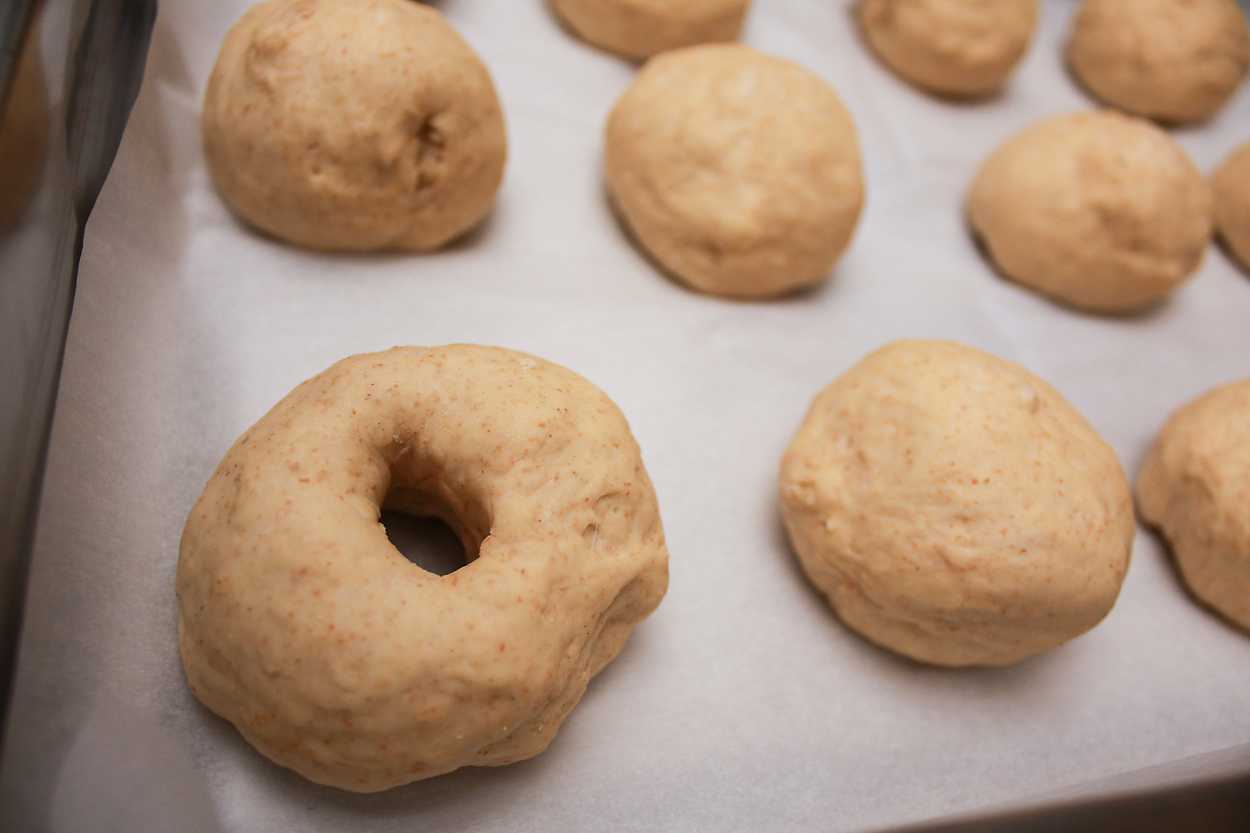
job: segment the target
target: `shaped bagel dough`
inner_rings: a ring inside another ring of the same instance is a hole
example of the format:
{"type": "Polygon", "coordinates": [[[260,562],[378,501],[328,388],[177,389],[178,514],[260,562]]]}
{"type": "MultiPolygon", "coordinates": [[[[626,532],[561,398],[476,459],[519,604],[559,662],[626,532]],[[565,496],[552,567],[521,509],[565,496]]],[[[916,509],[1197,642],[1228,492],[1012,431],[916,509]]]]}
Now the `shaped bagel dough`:
{"type": "Polygon", "coordinates": [[[388,249],[425,251],[438,248],[475,226],[491,209],[506,166],[506,137],[502,112],[488,71],[470,48],[436,10],[409,0],[269,0],[250,9],[228,33],[211,76],[204,103],[202,127],[207,163],[220,194],[239,216],[263,231],[290,242],[315,249],[358,251],[388,249]]]}
{"type": "Polygon", "coordinates": [[[667,587],[667,554],[655,495],[625,418],[605,394],[569,370],[528,355],[501,349],[462,345],[437,348],[402,348],[347,358],[297,387],[233,444],[190,513],[182,536],[177,574],[181,656],[191,690],[207,707],[229,721],[265,756],[317,782],[359,792],[376,791],[472,765],[501,765],[531,757],[545,750],[596,674],[619,653],[634,626],[658,605],[667,587]],[[445,577],[426,572],[396,551],[379,519],[383,507],[445,520],[463,539],[469,564],[445,577]]]}
{"type": "Polygon", "coordinates": [[[1058,646],[1094,627],[1113,607],[1129,562],[1134,526],[1129,488],[1115,454],[1053,387],[1017,365],[952,342],[901,341],[875,351],[819,393],[782,460],[780,478],[781,515],[803,569],[844,623],[878,645],[923,662],[946,666],[1007,665],[1058,646]]]}

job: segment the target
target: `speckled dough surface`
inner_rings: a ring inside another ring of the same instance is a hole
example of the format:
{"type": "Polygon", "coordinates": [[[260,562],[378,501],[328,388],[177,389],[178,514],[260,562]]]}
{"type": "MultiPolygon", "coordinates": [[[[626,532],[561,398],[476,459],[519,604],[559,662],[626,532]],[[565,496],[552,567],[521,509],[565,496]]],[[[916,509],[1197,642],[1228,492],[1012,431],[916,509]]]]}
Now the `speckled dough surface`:
{"type": "Polygon", "coordinates": [[[1235,149],[1217,170],[1212,178],[1215,220],[1218,231],[1227,248],[1246,270],[1250,272],[1250,140],[1235,149]]]}
{"type": "Polygon", "coordinates": [[[666,269],[695,288],[714,294],[747,297],[775,295],[824,281],[853,235],[864,198],[858,141],[853,121],[833,89],[820,77],[790,61],[768,56],[742,45],[697,46],[656,57],[645,66],[611,112],[605,132],[606,179],[617,208],[641,245],[666,269]]]}
{"type": "Polygon", "coordinates": [[[1246,76],[1250,63],[1250,31],[1236,0],[1085,0],[1074,17],[1066,53],[1071,70],[1089,91],[1109,104],[1135,114],[1175,123],[1206,120],[1220,110],[1246,76]]]}
{"type": "Polygon", "coordinates": [[[636,623],[655,609],[667,587],[667,555],[656,498],[623,414],[600,390],[570,371],[532,356],[494,348],[463,346],[399,349],[347,358],[296,388],[232,446],[195,505],[183,531],[177,575],[181,653],[190,688],[205,705],[234,724],[261,753],[315,781],[354,791],[375,791],[472,765],[506,765],[545,750],[594,675],[618,654],[636,623]],[[441,578],[410,563],[391,545],[379,518],[382,505],[402,511],[441,517],[459,533],[471,563],[441,578]]]}
{"type": "Polygon", "coordinates": [[[551,7],[571,30],[591,44],[629,58],[642,59],[667,51],[697,44],[733,40],[737,38],[750,4],[748,0],[610,0],[549,0],[551,7]]]}
{"type": "Polygon", "coordinates": [[[409,0],[269,0],[250,9],[227,34],[209,82],[201,118],[206,160],[220,194],[237,214],[261,230],[296,244],[323,250],[434,250],[471,228],[490,211],[506,165],[506,137],[502,112],[489,73],[473,51],[436,10],[409,0]]]}
{"type": "Polygon", "coordinates": [[[950,96],[984,96],[1001,88],[1026,52],[1036,28],[1038,0],[859,0],[856,10],[861,31],[878,56],[901,77],[928,90],[950,96]]]}
{"type": "Polygon", "coordinates": [[[967,203],[968,218],[1001,271],[1009,278],[1076,307],[1105,312],[1132,311],[1160,300],[1195,273],[1211,238],[1213,223],[1211,190],[1183,149],[1164,131],[1142,119],[1102,110],[1051,117],[1032,125],[1003,144],[982,165],[971,187],[967,203]]]}
{"type": "Polygon", "coordinates": [[[1138,505],[1144,520],[1158,528],[1169,542],[1183,578],[1195,595],[1242,628],[1250,631],[1250,379],[1215,388],[1177,411],[1166,423],[1148,455],[1137,480],[1138,505]]]}
{"type": "Polygon", "coordinates": [[[1056,390],[1023,368],[985,353],[950,342],[901,341],[874,352],[827,387],[816,398],[781,463],[780,484],[782,513],[792,544],[808,577],[823,592],[843,622],[877,644],[921,661],[949,666],[1010,664],[1059,645],[1096,625],[1112,608],[1128,566],[1134,526],[1129,487],[1113,452],[1056,390]]]}

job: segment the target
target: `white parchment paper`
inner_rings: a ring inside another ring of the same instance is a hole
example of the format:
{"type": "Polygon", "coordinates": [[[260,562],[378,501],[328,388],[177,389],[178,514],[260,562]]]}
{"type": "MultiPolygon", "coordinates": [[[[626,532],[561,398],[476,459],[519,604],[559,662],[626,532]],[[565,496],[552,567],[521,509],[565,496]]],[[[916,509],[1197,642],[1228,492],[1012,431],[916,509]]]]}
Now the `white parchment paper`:
{"type": "MultiPolygon", "coordinates": [[[[444,0],[440,5],[492,68],[508,117],[512,158],[497,209],[487,226],[453,249],[431,256],[336,257],[311,254],[252,235],[231,219],[207,179],[198,139],[198,104],[220,40],[245,0],[164,0],[142,94],[89,230],[51,452],[0,801],[14,831],[634,831],[852,831],[1035,794],[1250,741],[1250,642],[1188,599],[1155,539],[1141,532],[1121,601],[1102,626],[1065,647],[1009,670],[952,672],[918,667],[873,648],[840,626],[798,571],[780,529],[774,495],[777,461],[815,391],[875,347],[898,337],[953,337],[1022,363],[1054,383],[1114,445],[1131,475],[1167,412],[1210,386],[1250,373],[1250,279],[1213,246],[1198,276],[1166,306],[1138,318],[1107,319],[1065,310],[994,277],[965,232],[959,205],[978,163],[1005,137],[1041,117],[1090,105],[1064,72],[1058,55],[1071,2],[1045,2],[1042,31],[1006,95],[985,104],[954,106],[913,91],[883,70],[857,42],[844,1],[756,0],[744,40],[807,65],[835,84],[858,121],[866,163],[868,201],[855,242],[824,289],[777,302],[737,303],[696,295],[656,274],[621,233],[605,202],[600,177],[600,125],[634,68],[569,38],[538,0],[444,0]],[[183,517],[228,444],[295,384],[348,354],[406,344],[481,342],[531,351],[577,370],[609,392],[630,419],[657,487],[672,555],[670,594],[616,662],[598,678],[548,753],[507,769],[472,769],[371,797],[320,788],[266,762],[188,694],[176,653],[173,580],[183,517]]],[[[1250,86],[1212,124],[1175,133],[1205,171],[1250,134],[1250,86]]]]}

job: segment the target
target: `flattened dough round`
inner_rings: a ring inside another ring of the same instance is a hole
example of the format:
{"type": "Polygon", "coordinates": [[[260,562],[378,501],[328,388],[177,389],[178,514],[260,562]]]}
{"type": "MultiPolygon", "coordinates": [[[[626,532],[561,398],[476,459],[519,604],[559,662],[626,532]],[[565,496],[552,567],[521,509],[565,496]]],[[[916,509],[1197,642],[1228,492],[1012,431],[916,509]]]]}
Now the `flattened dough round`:
{"type": "Polygon", "coordinates": [[[1234,151],[1217,170],[1212,179],[1212,187],[1214,198],[1214,211],[1216,226],[1229,251],[1240,261],[1244,268],[1250,271],[1250,142],[1246,142],[1234,151]]]}
{"type": "Polygon", "coordinates": [[[877,55],[898,75],[918,86],[939,94],[958,97],[975,97],[991,94],[1003,86],[1027,51],[1036,28],[1038,0],[860,0],[856,11],[862,32],[877,55]]]}
{"type": "Polygon", "coordinates": [[[571,371],[532,356],[496,348],[456,345],[439,348],[402,348],[347,358],[296,388],[233,445],[206,486],[183,528],[177,575],[181,655],[191,689],[205,705],[229,721],[264,755],[314,781],[357,792],[372,792],[472,765],[501,765],[532,757],[546,748],[595,675],[620,652],[634,626],[658,605],[667,587],[667,552],[654,492],[626,420],[605,394],[571,371]],[[382,508],[441,518],[460,534],[470,563],[442,577],[412,564],[392,546],[379,519],[382,508]]]}
{"type": "Polygon", "coordinates": [[[1134,524],[1129,488],[1116,457],[1088,423],[1052,386],[1015,364],[952,342],[900,341],[872,353],[818,394],[781,463],[780,492],[783,519],[801,565],[845,624],[877,644],[920,661],[946,666],[1009,665],[1054,647],[1094,627],[1113,607],[1129,562],[1134,524]]]}
{"type": "Polygon", "coordinates": [[[1067,46],[1067,61],[1078,79],[1093,94],[1110,105],[1134,114],[1172,123],[1203,121],[1215,114],[1231,96],[1250,68],[1250,30],[1236,0],[1085,0],[1075,16],[1067,46]]]}
{"type": "Polygon", "coordinates": [[[1185,582],[1197,597],[1243,629],[1250,630],[1250,379],[1215,388],[1172,414],[1152,447],[1136,482],[1138,503],[1143,519],[1160,530],[1168,541],[1185,582]]]}
{"type": "Polygon", "coordinates": [[[666,51],[699,44],[737,40],[751,0],[549,0],[558,16],[580,37],[596,46],[626,57],[640,60],[666,51]]]}
{"type": "Polygon", "coordinates": [[[1211,190],[1183,149],[1158,127],[1141,119],[1103,110],[1052,117],[1035,124],[1004,143],[983,164],[972,185],[967,204],[970,223],[1005,276],[1070,305],[1098,312],[1133,311],[1160,300],[1195,273],[1211,238],[1213,223],[1211,190]]]}
{"type": "Polygon", "coordinates": [[[326,250],[431,250],[443,245],[477,224],[491,209],[506,166],[506,137],[502,112],[488,71],[471,49],[437,11],[410,0],[270,0],[253,7],[229,30],[208,85],[201,122],[208,166],[220,193],[238,216],[274,236],[302,246],[326,250]]]}
{"type": "Polygon", "coordinates": [[[669,52],[649,61],[617,103],[607,121],[605,157],[607,184],[618,210],[640,244],[667,270],[696,289],[725,296],[756,297],[776,295],[824,281],[851,239],[862,207],[864,190],[856,129],[836,93],[824,80],[800,66],[741,45],[713,45],[669,52]]]}

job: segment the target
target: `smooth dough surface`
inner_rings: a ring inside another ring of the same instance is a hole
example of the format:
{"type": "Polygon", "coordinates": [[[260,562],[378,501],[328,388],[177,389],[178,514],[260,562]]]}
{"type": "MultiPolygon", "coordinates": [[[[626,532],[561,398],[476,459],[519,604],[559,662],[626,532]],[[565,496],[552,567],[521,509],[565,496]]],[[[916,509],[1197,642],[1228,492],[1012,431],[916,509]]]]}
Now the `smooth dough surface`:
{"type": "Polygon", "coordinates": [[[532,757],[545,749],[594,676],[619,653],[634,626],[657,606],[667,587],[667,554],[656,498],[627,423],[611,400],[579,375],[538,358],[502,349],[462,345],[439,348],[403,348],[346,358],[294,390],[233,444],[192,510],[182,536],[177,575],[181,655],[190,687],[205,706],[231,722],[262,754],[314,781],[362,793],[375,791],[471,765],[501,765],[532,757]],[[471,563],[445,577],[426,572],[394,549],[379,518],[382,507],[441,518],[460,534],[471,563]]]}
{"type": "Polygon", "coordinates": [[[1196,596],[1241,627],[1250,631],[1250,379],[1215,388],[1172,414],[1157,438],[1136,481],[1138,505],[1144,519],[1160,530],[1169,542],[1183,579],[1196,596]]]}
{"type": "Polygon", "coordinates": [[[642,59],[674,49],[705,43],[737,40],[751,0],[615,0],[550,0],[551,5],[560,18],[580,37],[591,44],[629,58],[642,59]]]}
{"type": "Polygon", "coordinates": [[[1085,0],[1074,18],[1066,51],[1068,63],[1080,82],[1094,95],[1113,106],[1138,115],[1172,123],[1202,121],[1214,115],[1232,95],[1250,68],[1250,31],[1236,0],[1085,0]]]}
{"type": "Polygon", "coordinates": [[[1038,0],[860,0],[857,9],[858,21],[866,39],[878,56],[899,75],[918,86],[940,94],[961,97],[983,96],[995,92],[1003,86],[1028,48],[1036,28],[1038,0]]]}
{"type": "Polygon", "coordinates": [[[612,110],[605,130],[606,181],[617,208],[639,243],[667,270],[696,289],[715,294],[744,297],[772,296],[824,281],[851,239],[859,217],[864,191],[857,134],[851,117],[826,81],[798,65],[737,44],[691,47],[661,55],[648,62],[612,110]]]}
{"type": "Polygon", "coordinates": [[[322,250],[430,250],[443,245],[478,223],[491,209],[506,166],[506,137],[502,112],[488,71],[473,51],[436,10],[409,0],[269,0],[250,9],[229,31],[209,81],[201,120],[206,159],[218,189],[232,209],[251,224],[286,241],[322,250]]]}
{"type": "Polygon", "coordinates": [[[1000,146],[981,167],[971,187],[967,205],[970,223],[1004,275],[1070,305],[1100,312],[1134,311],[1162,299],[1196,272],[1214,228],[1210,188],[1182,148],[1163,131],[1148,121],[1104,110],[1051,117],[1029,127],[1000,146]]]}
{"type": "Polygon", "coordinates": [[[1129,562],[1134,524],[1129,488],[1116,457],[1085,420],[1051,386],[1017,365],[952,342],[900,341],[872,353],[818,394],[781,463],[780,492],[783,520],[804,570],[844,623],[877,644],[920,661],[946,666],[1007,665],[1052,648],[1094,627],[1113,606],[1129,562]]]}
{"type": "Polygon", "coordinates": [[[1246,142],[1236,149],[1217,170],[1212,179],[1215,219],[1218,232],[1230,251],[1241,263],[1245,269],[1250,270],[1250,142],[1246,142]]]}

